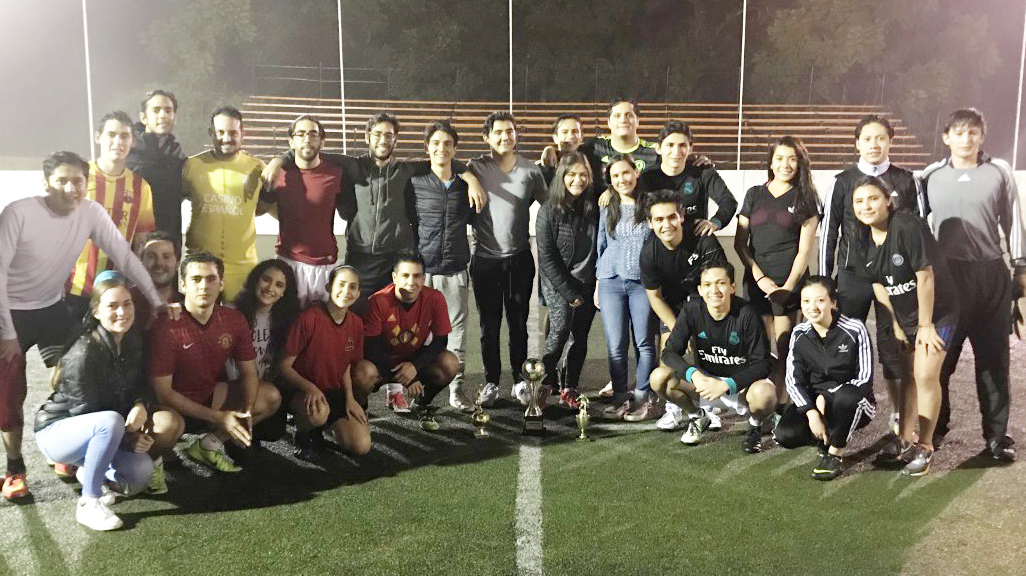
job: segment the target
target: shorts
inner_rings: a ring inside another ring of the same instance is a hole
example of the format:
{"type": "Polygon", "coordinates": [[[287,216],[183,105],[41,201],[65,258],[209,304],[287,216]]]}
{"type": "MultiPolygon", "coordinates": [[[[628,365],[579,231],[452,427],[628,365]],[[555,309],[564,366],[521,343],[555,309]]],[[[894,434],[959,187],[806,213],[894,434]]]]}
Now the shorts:
{"type": "MultiPolygon", "coordinates": [[[[953,341],[958,321],[958,313],[950,314],[934,321],[935,330],[940,337],[944,342],[945,351],[949,349],[953,341]]],[[[918,330],[918,326],[901,326],[905,333],[911,344],[914,344],[916,336],[918,330]]]]}
{"type": "Polygon", "coordinates": [[[23,353],[27,353],[34,344],[37,348],[46,366],[52,368],[57,364],[66,345],[70,343],[79,324],[68,312],[67,303],[61,301],[41,309],[29,310],[18,310],[14,309],[10,311],[16,333],[23,353]]]}
{"type": "MultiPolygon", "coordinates": [[[[751,274],[750,270],[746,270],[744,277],[744,285],[746,298],[760,316],[786,316],[797,312],[800,307],[800,299],[797,289],[791,292],[786,302],[781,304],[771,301],[765,293],[758,287],[754,278],[751,274]]],[[[807,271],[797,283],[800,287],[803,280],[809,276],[807,271]]]]}
{"type": "Polygon", "coordinates": [[[327,301],[329,289],[327,285],[330,273],[338,264],[328,264],[316,265],[296,261],[279,254],[277,258],[287,264],[293,271],[296,277],[298,295],[301,305],[306,306],[309,302],[327,301]]]}
{"type": "MultiPolygon", "coordinates": [[[[325,424],[329,426],[338,420],[348,418],[346,406],[347,395],[343,389],[337,388],[336,389],[322,390],[329,407],[329,414],[325,424]]],[[[283,394],[282,406],[287,409],[295,398],[303,393],[301,390],[293,388],[283,394]]]]}
{"type": "Polygon", "coordinates": [[[703,398],[699,401],[699,406],[704,409],[710,409],[719,408],[723,410],[735,412],[739,416],[746,416],[749,412],[748,406],[741,392],[731,394],[725,394],[714,400],[710,401],[703,398]]]}

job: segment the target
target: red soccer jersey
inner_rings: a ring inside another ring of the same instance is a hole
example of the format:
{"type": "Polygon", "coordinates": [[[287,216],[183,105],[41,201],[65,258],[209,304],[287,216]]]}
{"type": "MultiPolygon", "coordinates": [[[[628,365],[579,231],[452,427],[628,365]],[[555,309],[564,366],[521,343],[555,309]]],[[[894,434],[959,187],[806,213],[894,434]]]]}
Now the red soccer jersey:
{"type": "Polygon", "coordinates": [[[238,311],[218,305],[205,326],[201,324],[185,310],[177,322],[164,315],[157,320],[150,332],[150,346],[149,375],[153,377],[172,376],[172,388],[191,400],[209,406],[210,397],[227,360],[231,358],[238,362],[252,361],[256,357],[248,324],[244,316],[238,311]]]}
{"type": "Polygon", "coordinates": [[[429,334],[437,337],[448,335],[451,331],[446,301],[441,291],[425,286],[420,293],[415,303],[407,310],[396,297],[394,284],[389,284],[370,297],[365,320],[365,333],[366,337],[386,336],[387,354],[390,362],[397,363],[406,360],[423,345],[429,334]]]}
{"type": "Polygon", "coordinates": [[[304,310],[291,327],[285,345],[285,355],[296,357],[292,366],[298,373],[315,384],[320,390],[324,391],[342,388],[344,374],[350,365],[364,358],[364,325],[360,317],[351,312],[347,313],[341,324],[337,324],[330,315],[324,303],[319,303],[304,310]]]}
{"type": "Polygon", "coordinates": [[[337,259],[337,245],[333,227],[336,199],[341,190],[342,176],[341,168],[329,162],[322,162],[317,168],[307,169],[294,168],[281,171],[276,179],[274,189],[269,199],[277,203],[280,234],[276,246],[276,251],[279,255],[303,263],[315,265],[334,264],[337,259]]]}

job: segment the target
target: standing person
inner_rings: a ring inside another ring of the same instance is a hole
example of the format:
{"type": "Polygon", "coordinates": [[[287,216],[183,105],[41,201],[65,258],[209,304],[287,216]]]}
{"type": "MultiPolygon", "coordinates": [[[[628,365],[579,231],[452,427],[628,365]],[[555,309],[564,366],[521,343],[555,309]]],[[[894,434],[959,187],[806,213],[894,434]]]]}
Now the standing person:
{"type": "Polygon", "coordinates": [[[451,328],[448,340],[448,348],[459,360],[460,368],[449,387],[449,404],[460,411],[472,412],[474,407],[464,388],[465,346],[466,323],[469,309],[470,280],[469,275],[470,250],[467,228],[474,214],[470,204],[468,186],[461,176],[455,173],[453,163],[458,143],[458,134],[448,121],[438,121],[429,125],[424,131],[425,143],[431,167],[431,173],[412,177],[410,181],[415,201],[414,219],[418,250],[425,260],[425,285],[440,291],[446,300],[451,328]]]}
{"type": "Polygon", "coordinates": [[[29,197],[10,203],[0,214],[0,425],[7,457],[7,471],[0,494],[9,499],[28,495],[21,445],[23,421],[22,408],[27,390],[25,371],[25,355],[32,346],[37,346],[45,364],[54,367],[66,340],[75,325],[62,299],[68,272],[88,240],[93,241],[142,291],[155,308],[163,308],[162,303],[146,271],[104,209],[98,203],[84,199],[89,165],[76,154],[62,151],[51,154],[43,161],[45,195],[29,197]]]}
{"type": "Polygon", "coordinates": [[[923,172],[922,181],[932,215],[931,226],[959,293],[960,312],[959,321],[941,372],[942,404],[935,436],[945,436],[950,416],[948,385],[966,339],[973,345],[977,390],[981,410],[983,435],[989,452],[995,460],[1008,462],[1015,459],[1014,442],[1007,432],[1010,402],[1008,328],[1011,324],[1009,301],[1015,296],[1020,298],[1026,285],[1026,241],[1015,178],[1007,162],[991,157],[981,150],[986,130],[985,119],[977,109],[958,109],[949,116],[942,136],[951,153],[949,157],[930,166],[923,172]],[[1007,242],[1010,260],[1014,270],[1014,282],[1010,281],[1000,242],[1002,233],[1007,242]]]}
{"type": "MultiPolygon", "coordinates": [[[[542,292],[548,305],[550,322],[542,359],[546,372],[539,395],[539,403],[543,408],[550,392],[558,393],[562,405],[575,410],[580,406],[578,387],[581,372],[587,355],[588,335],[596,311],[593,303],[596,287],[596,242],[598,209],[586,195],[591,186],[592,174],[586,156],[577,152],[571,152],[561,157],[549,189],[549,200],[540,208],[536,220],[536,231],[542,292]],[[564,361],[560,361],[569,340],[570,344],[564,361]]],[[[525,383],[514,386],[514,394],[524,405],[528,404],[530,394],[525,383]]]]}
{"type": "Polygon", "coordinates": [[[607,110],[607,126],[610,134],[585,139],[578,149],[590,159],[593,174],[602,174],[616,153],[630,154],[634,159],[636,168],[640,172],[658,164],[658,153],[656,145],[639,137],[638,133],[640,108],[635,99],[626,96],[613,99],[607,110]]]}
{"type": "Polygon", "coordinates": [[[338,248],[334,230],[335,206],[342,194],[343,176],[341,167],[334,163],[322,161],[321,153],[327,134],[320,121],[310,115],[301,115],[288,128],[289,144],[294,154],[294,163],[280,171],[272,184],[261,193],[261,202],[276,205],[279,233],[275,249],[277,256],[291,267],[297,280],[297,292],[301,305],[326,299],[327,276],[338,262],[338,248]]]}
{"type": "Polygon", "coordinates": [[[123,523],[107,506],[113,503],[113,493],[105,497],[104,479],[117,483],[129,494],[144,487],[155,471],[153,460],[171,451],[182,432],[183,421],[175,412],[157,407],[144,377],[142,341],[137,332],[129,332],[135,318],[132,298],[124,278],[112,278],[100,281],[92,292],[89,304],[90,314],[73,343],[62,357],[56,374],[54,391],[37,412],[35,422],[36,443],[44,456],[55,461],[80,467],[78,475],[82,483],[82,495],[76,508],[76,521],[94,530],[113,530],[123,523]]]}
{"type": "Polygon", "coordinates": [[[694,142],[693,134],[689,126],[677,120],[669,120],[659,132],[657,148],[660,161],[658,166],[651,166],[640,174],[639,189],[645,192],[668,189],[680,194],[689,231],[698,236],[708,236],[728,225],[733,218],[738,206],[736,199],[711,163],[706,161],[698,163],[688,161],[692,153],[694,142]],[[708,217],[708,206],[710,198],[718,205],[714,216],[708,217]]]}
{"type": "Polygon", "coordinates": [[[185,417],[187,432],[206,432],[187,447],[185,453],[191,460],[221,472],[237,472],[242,469],[224,452],[224,442],[230,439],[242,447],[249,447],[253,439],[253,426],[276,412],[280,404],[280,395],[274,385],[259,382],[251,332],[243,314],[219,303],[223,285],[223,263],[215,256],[205,253],[194,253],[183,257],[179,270],[179,289],[184,295],[183,312],[180,318],[160,317],[149,333],[149,360],[148,373],[152,387],[160,403],[173,409],[185,417]],[[222,382],[220,376],[229,357],[234,360],[239,376],[236,380],[222,382]]]}
{"type": "MultiPolygon", "coordinates": [[[[154,217],[150,186],[142,177],[126,167],[126,159],[133,143],[132,122],[126,113],[117,111],[103,115],[93,139],[99,146],[99,157],[89,164],[89,171],[85,197],[102,205],[129,244],[133,245],[138,238],[154,229],[154,217]]],[[[108,268],[108,256],[90,241],[79,255],[67,284],[65,298],[74,319],[80,320],[89,307],[89,297],[97,273],[108,268]]]]}
{"type": "Polygon", "coordinates": [[[858,163],[835,175],[834,185],[827,197],[819,233],[818,274],[832,277],[836,265],[839,306],[841,314],[866,322],[871,305],[876,301],[875,312],[876,321],[877,349],[892,406],[890,427],[897,434],[898,408],[901,404],[900,385],[910,384],[899,380],[904,362],[892,330],[892,321],[886,308],[875,299],[871,283],[861,274],[864,263],[864,256],[853,241],[858,238],[859,222],[852,209],[852,194],[856,182],[867,176],[877,176],[886,182],[894,192],[892,206],[897,210],[903,210],[925,219],[925,202],[920,184],[912,172],[891,163],[888,154],[895,132],[887,118],[874,115],[868,115],[861,118],[855,129],[855,145],[859,155],[858,163]]]}
{"type": "Polygon", "coordinates": [[[900,421],[900,443],[897,460],[905,465],[901,471],[912,476],[928,474],[934,451],[933,437],[941,402],[940,374],[946,351],[954,335],[959,312],[958,295],[946,262],[940,255],[937,243],[924,222],[911,213],[893,211],[889,187],[880,177],[866,176],[855,184],[852,201],[853,210],[864,227],[858,239],[865,256],[864,271],[872,283],[877,300],[891,313],[894,334],[906,359],[903,372],[910,372],[914,380],[905,384],[900,421]],[[918,423],[918,447],[914,443],[918,423]]]}
{"type": "Polygon", "coordinates": [[[811,276],[803,282],[800,293],[802,313],[807,320],[797,325],[791,333],[786,364],[786,386],[791,402],[786,408],[773,433],[775,441],[783,448],[791,449],[809,445],[819,445],[820,459],[812,471],[812,478],[826,481],[836,479],[842,472],[842,452],[855,432],[869,424],[877,411],[872,388],[873,362],[871,343],[865,326],[862,322],[837,313],[837,294],[833,280],[824,276],[811,276]]]}
{"type": "Polygon", "coordinates": [[[640,279],[639,256],[646,239],[651,236],[651,231],[644,218],[643,205],[639,202],[637,184],[638,172],[634,158],[629,154],[617,154],[610,161],[606,175],[606,182],[613,191],[608,205],[600,209],[597,246],[598,258],[596,272],[597,280],[596,301],[601,313],[607,346],[610,381],[600,392],[600,397],[612,399],[612,404],[602,413],[606,418],[621,419],[637,410],[645,409],[649,414],[659,407],[645,404],[649,397],[648,377],[656,362],[656,353],[650,328],[651,309],[640,279]],[[635,392],[632,396],[629,388],[628,359],[628,345],[632,335],[636,361],[635,392]]]}
{"type": "Polygon", "coordinates": [[[213,145],[212,149],[188,158],[184,164],[182,176],[183,196],[192,203],[192,217],[186,236],[186,254],[206,252],[219,258],[224,264],[224,298],[228,301],[233,299],[249,272],[257,263],[255,220],[261,185],[260,175],[265,166],[263,162],[242,150],[244,133],[242,113],[234,107],[224,106],[217,109],[211,114],[209,132],[213,145]]]}
{"type": "Polygon", "coordinates": [[[798,138],[785,135],[772,145],[767,156],[768,183],[751,187],[747,192],[738,219],[735,248],[745,266],[745,286],[748,300],[763,317],[769,339],[779,350],[796,319],[799,306],[797,288],[808,271],[820,210],[818,197],[812,181],[811,168],[806,148],[798,138]]]}
{"type": "Polygon", "coordinates": [[[132,147],[127,158],[127,166],[148,182],[151,188],[156,229],[170,234],[177,250],[181,250],[182,220],[182,170],[186,156],[172,133],[177,119],[178,103],[174,94],[168,90],[157,89],[146,93],[142,101],[139,116],[140,122],[134,125],[132,147]]]}
{"type": "Polygon", "coordinates": [[[470,161],[469,169],[479,180],[488,197],[487,205],[473,220],[475,246],[470,265],[474,294],[480,314],[482,355],[486,383],[479,395],[480,404],[490,406],[498,399],[501,373],[499,337],[504,311],[508,323],[509,339],[509,358],[514,383],[522,381],[521,370],[527,355],[527,321],[535,272],[535,263],[531,252],[529,232],[530,207],[533,202],[544,203],[548,196],[544,178],[539,167],[517,153],[517,125],[514,117],[504,110],[490,113],[483,125],[483,139],[489,144],[490,152],[470,161]]]}

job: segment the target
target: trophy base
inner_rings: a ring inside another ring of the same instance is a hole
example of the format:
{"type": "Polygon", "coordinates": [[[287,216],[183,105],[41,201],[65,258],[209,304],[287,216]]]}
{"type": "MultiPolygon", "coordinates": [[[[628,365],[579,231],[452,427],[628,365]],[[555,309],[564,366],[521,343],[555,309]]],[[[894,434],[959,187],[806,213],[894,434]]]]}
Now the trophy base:
{"type": "Polygon", "coordinates": [[[541,436],[545,434],[544,422],[542,418],[526,417],[525,418],[522,431],[522,435],[529,436],[541,436]]]}
{"type": "Polygon", "coordinates": [[[488,431],[483,428],[479,428],[477,429],[476,429],[474,434],[475,438],[482,438],[489,437],[490,435],[488,431]]]}

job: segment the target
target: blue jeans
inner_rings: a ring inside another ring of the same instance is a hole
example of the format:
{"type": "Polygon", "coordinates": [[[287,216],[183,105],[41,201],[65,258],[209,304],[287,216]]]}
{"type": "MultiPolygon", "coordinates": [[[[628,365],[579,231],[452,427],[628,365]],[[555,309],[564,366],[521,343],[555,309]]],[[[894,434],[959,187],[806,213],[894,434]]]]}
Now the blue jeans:
{"type": "Polygon", "coordinates": [[[641,402],[650,394],[649,377],[656,364],[654,337],[650,330],[651,308],[644,288],[640,282],[613,277],[608,279],[598,279],[598,295],[601,315],[607,344],[609,368],[615,396],[619,400],[626,397],[628,390],[628,343],[631,332],[637,361],[635,398],[641,402]]]}
{"type": "Polygon", "coordinates": [[[153,462],[149,454],[138,454],[120,448],[125,428],[125,419],[116,411],[102,411],[71,417],[56,421],[36,433],[36,442],[42,454],[55,462],[80,466],[83,476],[82,492],[84,496],[98,498],[102,493],[101,488],[104,475],[110,480],[125,484],[139,484],[147,481],[153,472],[153,462]]]}

